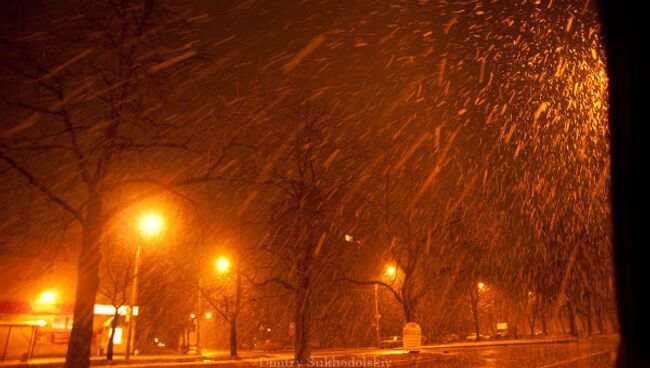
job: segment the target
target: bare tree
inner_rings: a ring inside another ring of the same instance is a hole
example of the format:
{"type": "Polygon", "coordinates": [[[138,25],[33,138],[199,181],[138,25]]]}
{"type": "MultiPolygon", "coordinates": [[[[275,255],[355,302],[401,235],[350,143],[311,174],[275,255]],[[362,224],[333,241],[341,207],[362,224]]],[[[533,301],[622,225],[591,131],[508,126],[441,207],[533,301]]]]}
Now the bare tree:
{"type": "Polygon", "coordinates": [[[129,159],[151,151],[182,147],[183,143],[170,138],[171,124],[160,124],[155,121],[157,111],[149,106],[162,106],[157,100],[164,77],[197,54],[192,48],[174,49],[187,36],[181,31],[184,18],[147,0],[135,1],[110,1],[81,5],[81,9],[61,7],[55,10],[78,11],[84,16],[63,16],[56,21],[39,20],[40,25],[47,24],[34,32],[22,30],[22,34],[0,39],[3,79],[3,91],[0,100],[9,109],[13,125],[3,133],[0,145],[0,158],[9,170],[3,170],[4,175],[15,173],[24,179],[31,187],[78,224],[81,230],[73,325],[66,360],[66,367],[88,367],[89,361],[95,298],[99,283],[100,243],[108,218],[125,206],[123,202],[108,200],[115,191],[128,183],[129,159]]]}
{"type": "Polygon", "coordinates": [[[230,355],[234,357],[237,356],[238,346],[238,329],[239,317],[242,311],[242,305],[246,296],[243,295],[242,280],[243,265],[241,263],[241,258],[238,256],[234,263],[234,269],[210,278],[209,280],[203,280],[199,286],[201,294],[225,321],[229,324],[230,330],[229,337],[230,355]]]}
{"type": "Polygon", "coordinates": [[[106,241],[103,248],[102,260],[100,270],[100,284],[99,293],[105,297],[114,308],[114,313],[111,323],[111,329],[106,351],[106,360],[113,360],[114,350],[114,341],[120,315],[120,308],[126,305],[128,296],[127,292],[134,279],[133,268],[133,257],[120,249],[118,245],[109,241],[106,241]]]}
{"type": "Polygon", "coordinates": [[[272,284],[279,285],[291,293],[293,300],[295,330],[294,343],[294,352],[296,361],[304,361],[310,357],[311,322],[319,289],[330,282],[332,269],[326,266],[333,264],[338,244],[342,243],[342,232],[338,226],[341,203],[345,189],[353,177],[345,175],[351,163],[346,155],[340,154],[345,144],[333,112],[321,112],[307,101],[301,101],[292,108],[281,108],[265,131],[265,141],[261,143],[255,160],[257,169],[252,171],[257,188],[264,189],[264,199],[268,201],[269,229],[265,238],[261,241],[260,272],[253,281],[258,286],[272,284]]]}
{"type": "Polygon", "coordinates": [[[433,278],[446,274],[443,270],[462,254],[444,245],[449,230],[463,220],[464,215],[459,212],[460,203],[445,208],[436,202],[435,190],[431,189],[432,182],[445,165],[448,147],[453,139],[452,135],[445,148],[432,149],[433,138],[425,134],[417,145],[413,147],[391,146],[379,155],[379,160],[370,181],[373,190],[366,190],[355,193],[374,220],[364,226],[379,242],[384,250],[381,268],[391,265],[394,269],[382,279],[375,270],[369,280],[360,281],[358,277],[346,276],[345,280],[359,284],[372,284],[379,285],[389,290],[401,307],[405,323],[417,320],[417,307],[431,289],[430,284],[433,278]],[[427,149],[439,153],[431,158],[427,149]]]}
{"type": "Polygon", "coordinates": [[[476,341],[480,340],[481,336],[480,332],[481,318],[489,311],[492,306],[492,301],[493,295],[491,295],[491,288],[483,282],[477,282],[479,283],[470,284],[469,289],[469,296],[471,317],[476,335],[476,341]]]}

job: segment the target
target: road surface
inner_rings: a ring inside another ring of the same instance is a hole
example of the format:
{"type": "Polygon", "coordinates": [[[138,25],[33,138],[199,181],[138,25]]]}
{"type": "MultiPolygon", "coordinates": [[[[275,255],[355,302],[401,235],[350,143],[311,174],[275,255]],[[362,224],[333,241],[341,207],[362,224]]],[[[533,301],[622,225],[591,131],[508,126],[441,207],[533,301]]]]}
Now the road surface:
{"type": "MultiPolygon", "coordinates": [[[[348,367],[352,366],[379,367],[418,367],[447,368],[466,367],[489,368],[610,368],[614,366],[616,349],[618,338],[614,336],[609,336],[562,343],[519,345],[510,344],[497,346],[457,347],[439,347],[423,349],[419,354],[410,354],[395,350],[372,350],[346,351],[345,355],[333,354],[331,356],[316,354],[307,366],[320,367],[348,367]]],[[[260,367],[284,367],[291,366],[291,361],[273,360],[279,358],[270,356],[266,358],[258,358],[253,366],[260,367]]]]}
{"type": "MultiPolygon", "coordinates": [[[[617,336],[611,335],[566,342],[551,342],[540,340],[531,343],[520,340],[498,342],[504,345],[487,345],[489,342],[451,346],[445,345],[426,347],[419,353],[406,353],[400,350],[382,349],[347,349],[314,351],[312,359],[304,366],[309,367],[374,367],[463,368],[610,368],[614,366],[616,348],[618,340],[617,336]]],[[[202,358],[158,356],[140,357],[127,364],[123,362],[115,362],[109,366],[113,368],[186,367],[200,367],[273,368],[296,367],[290,352],[263,353],[248,352],[242,353],[242,357],[234,360],[227,357],[225,352],[207,352],[202,358]]],[[[45,367],[49,368],[62,366],[62,359],[43,360],[31,362],[28,367],[45,367]]],[[[0,367],[25,367],[25,365],[0,362],[0,367]]],[[[94,360],[92,366],[106,366],[104,361],[94,360]]]]}
{"type": "Polygon", "coordinates": [[[616,345],[617,340],[610,338],[559,344],[527,345],[509,345],[485,347],[424,350],[419,358],[412,359],[394,358],[390,365],[394,367],[411,366],[450,368],[454,367],[501,368],[610,368],[614,366],[616,345]]]}

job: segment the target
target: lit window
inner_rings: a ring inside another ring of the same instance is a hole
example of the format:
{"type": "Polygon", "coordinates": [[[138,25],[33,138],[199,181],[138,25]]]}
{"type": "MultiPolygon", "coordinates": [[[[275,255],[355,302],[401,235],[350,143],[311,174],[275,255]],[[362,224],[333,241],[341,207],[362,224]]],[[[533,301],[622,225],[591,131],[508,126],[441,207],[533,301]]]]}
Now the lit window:
{"type": "Polygon", "coordinates": [[[54,329],[58,329],[62,330],[67,329],[71,329],[72,327],[72,318],[68,317],[55,317],[51,327],[54,329]]]}

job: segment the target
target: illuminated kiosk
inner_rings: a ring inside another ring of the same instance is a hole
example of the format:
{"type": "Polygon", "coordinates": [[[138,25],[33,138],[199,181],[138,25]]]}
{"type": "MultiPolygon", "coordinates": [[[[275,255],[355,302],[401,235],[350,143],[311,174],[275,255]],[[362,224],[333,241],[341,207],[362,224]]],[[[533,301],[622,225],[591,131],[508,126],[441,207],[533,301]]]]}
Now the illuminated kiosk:
{"type": "MultiPolygon", "coordinates": [[[[13,360],[19,360],[26,361],[34,357],[61,357],[65,356],[72,326],[72,305],[64,304],[54,304],[45,306],[33,303],[21,302],[6,302],[0,302],[0,361],[13,360]]],[[[110,333],[110,328],[115,309],[112,305],[96,304],[94,310],[95,315],[93,332],[92,353],[100,355],[105,355],[110,333]]],[[[120,318],[118,322],[114,343],[114,354],[124,354],[125,347],[124,322],[127,307],[123,306],[118,309],[120,318]]],[[[137,305],[134,309],[134,316],[138,315],[137,305]]]]}
{"type": "MultiPolygon", "coordinates": [[[[104,316],[98,319],[103,320],[101,332],[99,335],[97,355],[102,356],[106,355],[108,345],[112,330],[111,326],[114,318],[115,318],[115,309],[113,306],[107,305],[96,304],[94,310],[96,316],[104,316]]],[[[126,319],[128,306],[122,306],[118,308],[118,320],[113,339],[113,354],[124,354],[126,349],[125,338],[126,340],[126,328],[127,324],[126,319]]],[[[138,307],[136,306],[133,312],[134,317],[138,317],[138,307]]]]}

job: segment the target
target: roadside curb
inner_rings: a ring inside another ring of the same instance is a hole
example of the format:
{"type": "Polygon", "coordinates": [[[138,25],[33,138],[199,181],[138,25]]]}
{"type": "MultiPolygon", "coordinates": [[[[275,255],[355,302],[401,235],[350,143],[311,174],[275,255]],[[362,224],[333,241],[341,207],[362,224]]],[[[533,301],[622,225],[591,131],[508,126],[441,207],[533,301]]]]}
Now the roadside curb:
{"type": "Polygon", "coordinates": [[[500,346],[523,345],[548,344],[557,344],[575,342],[580,340],[576,337],[569,338],[541,339],[537,340],[533,339],[519,340],[488,341],[475,343],[456,343],[436,345],[430,345],[422,346],[421,349],[429,350],[436,349],[448,349],[471,348],[479,347],[500,346]]]}

